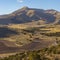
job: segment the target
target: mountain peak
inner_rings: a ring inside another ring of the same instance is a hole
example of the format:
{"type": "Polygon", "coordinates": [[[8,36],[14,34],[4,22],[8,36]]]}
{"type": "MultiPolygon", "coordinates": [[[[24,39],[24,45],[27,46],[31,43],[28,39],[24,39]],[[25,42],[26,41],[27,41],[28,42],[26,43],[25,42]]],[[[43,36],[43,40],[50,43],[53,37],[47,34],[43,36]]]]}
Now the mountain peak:
{"type": "Polygon", "coordinates": [[[26,6],[22,7],[21,9],[25,10],[26,9],[30,9],[26,6]]]}
{"type": "Polygon", "coordinates": [[[15,11],[8,15],[6,15],[0,16],[0,24],[8,24],[13,23],[11,24],[17,23],[17,24],[30,22],[35,21],[39,21],[40,19],[40,24],[42,20],[42,25],[44,23],[48,24],[46,23],[53,23],[54,21],[54,24],[57,19],[58,21],[58,17],[60,21],[60,13],[53,9],[46,10],[33,8],[29,8],[25,6],[24,7],[15,11]],[[3,22],[1,21],[4,20],[3,22]],[[7,23],[7,21],[8,21],[8,22],[7,23]]]}
{"type": "Polygon", "coordinates": [[[26,11],[30,9],[26,6],[23,7],[13,12],[13,14],[18,14],[22,12],[22,11],[26,11]]]}

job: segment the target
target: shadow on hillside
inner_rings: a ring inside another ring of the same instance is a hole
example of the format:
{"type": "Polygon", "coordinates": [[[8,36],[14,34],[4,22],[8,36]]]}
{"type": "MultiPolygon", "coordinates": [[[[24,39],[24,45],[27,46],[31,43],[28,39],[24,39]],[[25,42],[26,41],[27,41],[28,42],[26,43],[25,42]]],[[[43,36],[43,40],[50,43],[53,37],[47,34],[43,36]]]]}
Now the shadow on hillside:
{"type": "Polygon", "coordinates": [[[32,20],[36,21],[41,20],[45,20],[47,24],[48,23],[53,23],[55,21],[56,17],[53,15],[49,13],[39,12],[41,13],[37,12],[36,11],[35,15],[34,15],[31,17],[30,17],[25,14],[21,14],[20,16],[16,16],[10,20],[12,20],[12,23],[17,24],[23,23],[32,22],[32,20]]]}
{"type": "Polygon", "coordinates": [[[0,27],[0,38],[8,37],[14,35],[18,34],[19,33],[11,29],[4,27],[0,27]]]}

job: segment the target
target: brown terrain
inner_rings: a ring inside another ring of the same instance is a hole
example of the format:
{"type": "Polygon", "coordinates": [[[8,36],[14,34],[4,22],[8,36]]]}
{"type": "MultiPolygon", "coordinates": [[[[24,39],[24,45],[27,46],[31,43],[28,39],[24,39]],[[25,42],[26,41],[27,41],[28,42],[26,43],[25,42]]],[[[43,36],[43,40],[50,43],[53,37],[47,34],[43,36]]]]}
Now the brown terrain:
{"type": "MultiPolygon", "coordinates": [[[[47,34],[55,32],[54,33],[56,32],[60,32],[60,30],[57,28],[60,28],[59,25],[60,27],[60,12],[57,11],[52,9],[48,10],[38,9],[32,8],[24,7],[16,11],[11,13],[12,14],[2,15],[0,17],[0,57],[1,55],[1,54],[12,53],[14,53],[24,51],[33,50],[37,50],[47,47],[54,45],[56,45],[55,42],[56,44],[56,40],[60,40],[60,34],[58,37],[54,36],[49,36],[45,35],[47,34]],[[54,28],[54,32],[53,30],[54,28]]],[[[6,55],[11,55],[9,54],[8,54],[6,55]]]]}
{"type": "Polygon", "coordinates": [[[0,17],[0,24],[17,24],[29,22],[36,21],[40,21],[40,24],[45,24],[52,23],[56,24],[60,22],[60,12],[57,11],[52,9],[48,10],[38,9],[32,8],[24,7],[16,11],[11,13],[12,14],[2,15],[0,17]]]}

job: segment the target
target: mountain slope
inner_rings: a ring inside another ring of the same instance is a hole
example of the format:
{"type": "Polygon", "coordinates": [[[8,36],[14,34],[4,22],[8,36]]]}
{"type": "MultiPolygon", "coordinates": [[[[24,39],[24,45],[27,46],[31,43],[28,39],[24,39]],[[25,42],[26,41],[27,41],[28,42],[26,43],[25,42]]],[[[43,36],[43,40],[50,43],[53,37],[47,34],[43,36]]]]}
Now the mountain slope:
{"type": "MultiPolygon", "coordinates": [[[[17,24],[30,22],[34,21],[42,21],[43,24],[50,23],[55,23],[55,24],[60,22],[59,18],[60,20],[60,12],[57,11],[52,9],[48,10],[38,9],[32,8],[24,7],[10,14],[6,15],[0,15],[0,24],[17,24]]],[[[41,23],[42,22],[40,22],[40,23],[41,23]]]]}

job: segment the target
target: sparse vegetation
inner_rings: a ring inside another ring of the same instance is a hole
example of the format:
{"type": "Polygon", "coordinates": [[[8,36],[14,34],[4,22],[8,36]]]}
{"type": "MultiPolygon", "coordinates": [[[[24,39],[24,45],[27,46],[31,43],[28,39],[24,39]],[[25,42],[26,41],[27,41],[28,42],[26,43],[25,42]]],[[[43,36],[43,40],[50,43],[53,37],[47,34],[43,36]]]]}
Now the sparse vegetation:
{"type": "Polygon", "coordinates": [[[60,12],[57,11],[52,9],[48,10],[39,9],[24,7],[23,8],[9,14],[4,15],[0,15],[0,60],[60,60],[60,12]]]}
{"type": "Polygon", "coordinates": [[[44,48],[40,50],[34,51],[36,50],[32,51],[27,51],[19,53],[15,55],[12,55],[8,57],[0,58],[0,60],[56,60],[56,59],[60,60],[60,56],[59,58],[60,54],[59,56],[60,52],[60,45],[56,45],[58,46],[53,46],[48,48],[44,48]]]}

